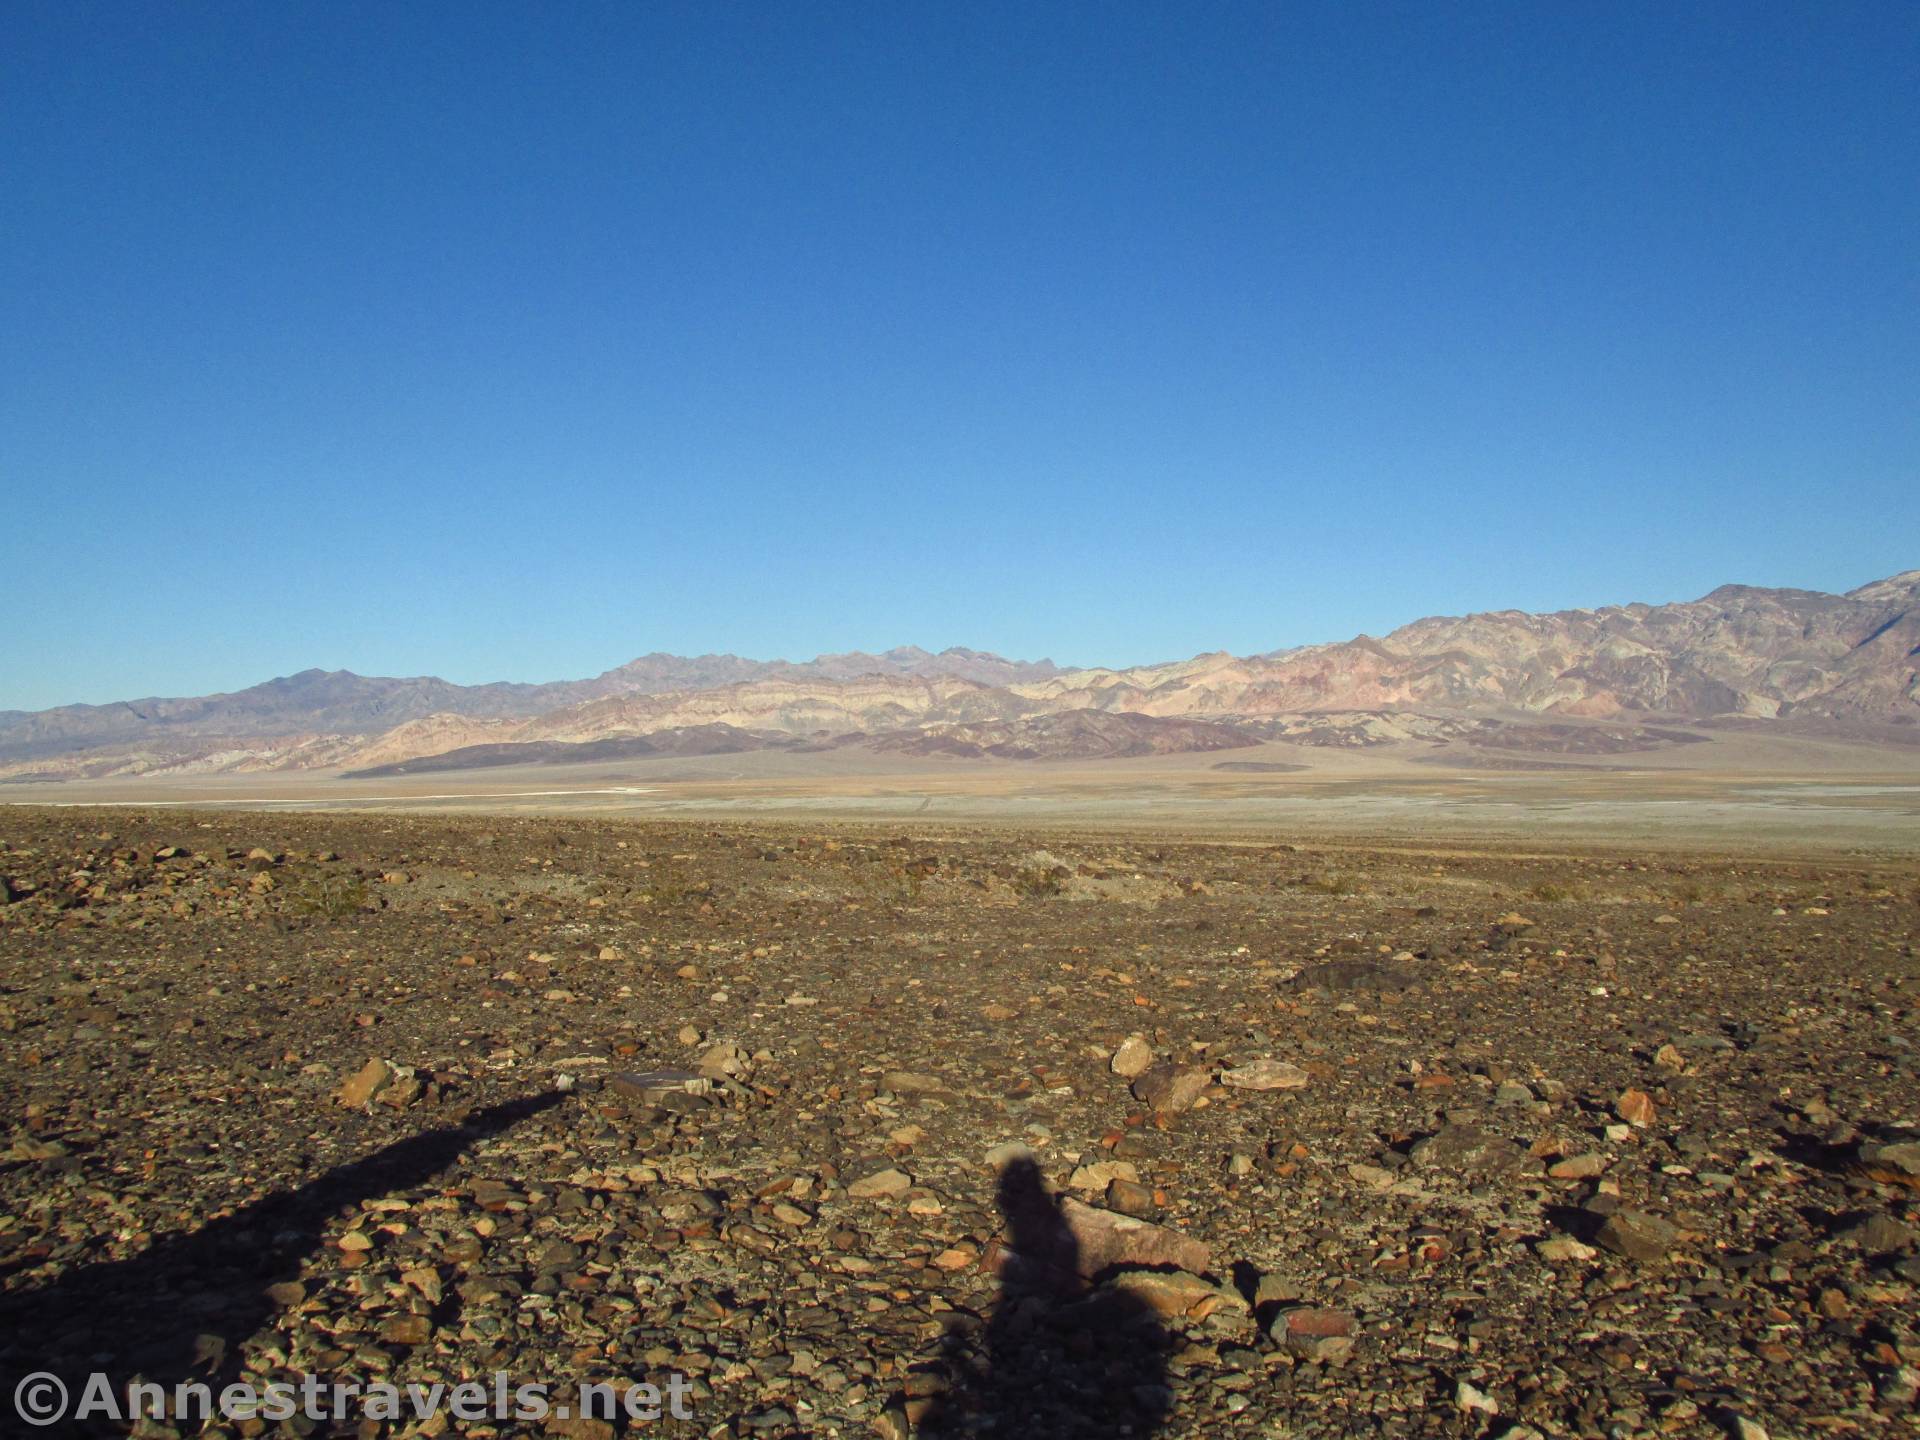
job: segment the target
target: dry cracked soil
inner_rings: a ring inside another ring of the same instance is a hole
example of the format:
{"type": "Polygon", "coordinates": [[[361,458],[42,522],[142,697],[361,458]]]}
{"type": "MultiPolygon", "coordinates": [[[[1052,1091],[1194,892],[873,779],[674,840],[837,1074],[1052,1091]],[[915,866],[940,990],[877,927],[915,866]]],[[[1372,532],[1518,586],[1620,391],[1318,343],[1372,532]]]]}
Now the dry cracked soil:
{"type": "MultiPolygon", "coordinates": [[[[0,818],[0,1307],[0,1371],[149,1381],[454,1383],[498,1373],[551,1386],[686,1377],[692,1419],[242,1418],[141,1423],[152,1435],[1285,1435],[1606,1436],[1914,1433],[1918,1367],[1920,880],[1911,861],[1312,845],[1175,838],[563,819],[16,810],[0,818]]],[[[92,1421],[36,1433],[127,1433],[92,1421]]]]}

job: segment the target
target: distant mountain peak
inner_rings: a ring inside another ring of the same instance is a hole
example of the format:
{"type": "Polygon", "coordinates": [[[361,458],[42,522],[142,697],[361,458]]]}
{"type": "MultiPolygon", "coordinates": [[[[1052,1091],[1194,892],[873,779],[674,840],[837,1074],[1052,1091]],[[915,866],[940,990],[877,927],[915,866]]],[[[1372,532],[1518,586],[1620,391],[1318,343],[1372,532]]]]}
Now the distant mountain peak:
{"type": "Polygon", "coordinates": [[[388,757],[438,753],[458,731],[486,744],[575,743],[721,725],[773,735],[808,736],[944,727],[940,746],[1029,749],[1216,744],[1222,737],[1162,726],[1121,726],[1095,718],[1127,715],[1245,725],[1283,716],[1410,712],[1505,716],[1789,719],[1816,724],[1920,726],[1920,572],[1914,568],[1839,594],[1727,584],[1696,601],[1537,613],[1509,610],[1418,620],[1389,633],[1241,658],[1220,650],[1148,667],[1067,670],[954,645],[934,654],[917,645],[820,655],[806,662],[649,653],[587,680],[461,686],[437,677],[388,678],[312,667],[229,694],[0,713],[0,777],[59,759],[75,773],[115,773],[115,765],[259,763],[322,767],[377,744],[388,757]]]}
{"type": "Polygon", "coordinates": [[[1846,598],[1872,603],[1881,603],[1902,601],[1913,602],[1920,601],[1920,568],[1902,572],[1861,586],[1847,593],[1846,598]]]}

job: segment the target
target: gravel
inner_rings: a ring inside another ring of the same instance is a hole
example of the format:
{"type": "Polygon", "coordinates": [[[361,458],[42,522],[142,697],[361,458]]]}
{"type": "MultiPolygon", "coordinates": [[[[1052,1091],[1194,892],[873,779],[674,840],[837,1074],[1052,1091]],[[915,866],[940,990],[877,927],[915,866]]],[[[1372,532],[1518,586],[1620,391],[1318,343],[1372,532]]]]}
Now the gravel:
{"type": "MultiPolygon", "coordinates": [[[[0,1120],[0,1371],[121,1377],[456,1381],[501,1370],[530,1383],[690,1377],[695,1419],[645,1426],[659,1435],[1588,1435],[1877,1433],[1911,1426],[1919,1363],[1920,1091],[1913,1061],[1920,1016],[1920,891],[1910,862],[1421,851],[1142,838],[558,820],[12,810],[0,815],[0,1120]]],[[[458,1428],[458,1434],[601,1434],[590,1421],[458,1428]]],[[[405,1424],[352,1421],[337,1434],[402,1435],[405,1424]]]]}

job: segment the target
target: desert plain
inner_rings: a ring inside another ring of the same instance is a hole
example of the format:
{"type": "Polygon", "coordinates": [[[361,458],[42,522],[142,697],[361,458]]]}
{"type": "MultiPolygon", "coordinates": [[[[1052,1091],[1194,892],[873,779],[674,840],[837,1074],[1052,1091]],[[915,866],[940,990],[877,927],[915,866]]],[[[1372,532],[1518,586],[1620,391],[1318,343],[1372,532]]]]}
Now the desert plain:
{"type": "Polygon", "coordinates": [[[1654,753],[1529,755],[1416,745],[1348,749],[1277,741],[1234,750],[1115,759],[1006,761],[841,751],[665,755],[621,762],[517,764],[364,778],[334,771],[270,771],[0,783],[0,803],[73,807],[137,805],[408,813],[586,814],[659,819],[802,820],[1174,830],[1189,834],[1506,840],[1718,848],[1920,853],[1920,746],[1787,733],[1702,730],[1684,747],[1654,753]]]}
{"type": "Polygon", "coordinates": [[[1920,1006],[1920,780],[1899,754],[1797,742],[1785,756],[1541,772],[1457,770],[1273,748],[1132,762],[1006,766],[863,760],[783,774],[783,756],[720,756],[366,780],[264,775],[76,783],[0,810],[0,1051],[6,1066],[0,1212],[4,1369],[161,1381],[322,1377],[446,1384],[500,1372],[547,1385],[687,1376],[693,1419],[216,1421],[145,1428],[146,1434],[799,1435],[1787,1435],[1912,1433],[1920,1368],[1920,1089],[1913,1067],[1920,1006]]]}

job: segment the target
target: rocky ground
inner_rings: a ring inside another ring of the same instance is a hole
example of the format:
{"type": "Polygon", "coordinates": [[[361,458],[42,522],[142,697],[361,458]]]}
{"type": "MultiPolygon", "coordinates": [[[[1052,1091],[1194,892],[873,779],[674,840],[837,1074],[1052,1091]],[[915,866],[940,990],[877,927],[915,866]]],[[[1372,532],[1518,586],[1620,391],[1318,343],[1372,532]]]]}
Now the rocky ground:
{"type": "MultiPolygon", "coordinates": [[[[691,1377],[695,1419],[643,1428],[701,1435],[1568,1435],[1913,1433],[1920,1367],[1919,877],[1910,863],[1448,853],[1134,839],[542,820],[7,810],[0,813],[0,1308],[0,1371],[125,1377],[457,1381],[502,1370],[531,1383],[691,1377]]],[[[206,1434],[611,1434],[601,1420],[479,1423],[215,1422],[206,1434]]]]}

